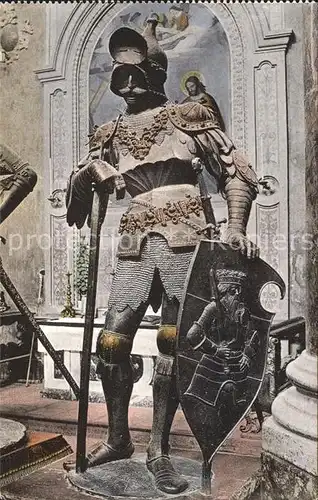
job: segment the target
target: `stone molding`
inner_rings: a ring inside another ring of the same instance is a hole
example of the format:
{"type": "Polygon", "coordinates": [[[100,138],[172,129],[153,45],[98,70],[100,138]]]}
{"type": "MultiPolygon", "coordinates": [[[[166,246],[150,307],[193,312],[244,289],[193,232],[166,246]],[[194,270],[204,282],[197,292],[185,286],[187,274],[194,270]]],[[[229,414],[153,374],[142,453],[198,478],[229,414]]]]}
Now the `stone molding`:
{"type": "MultiPolygon", "coordinates": [[[[317,262],[318,254],[316,245],[307,248],[306,271],[307,275],[306,288],[306,350],[295,360],[288,365],[286,372],[293,386],[278,394],[272,405],[272,416],[265,422],[263,430],[263,444],[262,467],[265,486],[277,491],[279,498],[316,499],[318,478],[318,429],[317,424],[318,414],[317,341],[318,337],[317,308],[318,285],[317,274],[317,262]],[[295,466],[301,469],[295,471],[295,466]]],[[[306,225],[309,232],[314,235],[317,228],[317,216],[316,189],[318,185],[316,135],[317,114],[315,108],[317,101],[317,73],[315,65],[317,53],[317,32],[318,10],[316,2],[303,8],[303,38],[305,102],[306,176],[306,225]]]]}
{"type": "Polygon", "coordinates": [[[303,391],[308,394],[308,391],[317,398],[318,396],[317,366],[317,356],[311,354],[305,349],[297,359],[287,367],[286,372],[288,377],[297,388],[299,391],[303,391]]]}
{"type": "Polygon", "coordinates": [[[317,398],[318,394],[317,377],[317,357],[304,350],[298,358],[288,365],[286,373],[294,385],[278,394],[272,405],[272,416],[264,422],[262,447],[264,451],[281,458],[314,476],[318,477],[318,457],[317,453],[318,439],[318,432],[317,425],[318,411],[317,398]]]}
{"type": "Polygon", "coordinates": [[[19,58],[21,51],[28,49],[30,35],[33,35],[34,30],[29,20],[24,20],[24,22],[19,18],[13,5],[5,5],[0,6],[0,67],[6,68],[19,58]]]}
{"type": "Polygon", "coordinates": [[[317,441],[302,436],[280,425],[271,417],[264,421],[262,433],[262,444],[263,450],[278,458],[285,460],[288,464],[293,464],[312,475],[317,477],[317,441]],[[279,458],[278,456],[278,449],[279,450],[279,458]]]}

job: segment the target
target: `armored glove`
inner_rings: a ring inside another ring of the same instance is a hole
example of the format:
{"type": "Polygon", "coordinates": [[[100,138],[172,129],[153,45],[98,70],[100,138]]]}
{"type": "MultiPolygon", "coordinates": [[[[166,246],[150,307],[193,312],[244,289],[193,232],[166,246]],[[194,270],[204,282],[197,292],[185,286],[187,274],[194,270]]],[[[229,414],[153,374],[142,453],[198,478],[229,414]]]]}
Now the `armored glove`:
{"type": "Polygon", "coordinates": [[[228,169],[228,176],[225,181],[224,192],[227,201],[229,218],[228,223],[228,227],[223,238],[225,242],[231,245],[233,249],[238,249],[249,258],[254,258],[259,256],[259,248],[246,237],[246,228],[251,208],[252,202],[255,198],[258,191],[258,181],[255,173],[245,158],[236,149],[232,153],[233,164],[228,169]]]}
{"type": "Polygon", "coordinates": [[[92,186],[95,185],[97,190],[101,193],[111,193],[116,190],[117,199],[123,198],[125,193],[125,184],[124,180],[117,170],[108,163],[98,159],[89,162],[80,169],[75,170],[72,174],[68,183],[66,199],[67,211],[67,223],[71,226],[75,223],[78,229],[82,228],[86,220],[90,213],[93,195],[93,191],[92,186]]]}
{"type": "Polygon", "coordinates": [[[22,161],[17,154],[5,145],[0,145],[0,223],[4,221],[33,189],[37,181],[37,174],[30,168],[28,163],[22,161]]]}

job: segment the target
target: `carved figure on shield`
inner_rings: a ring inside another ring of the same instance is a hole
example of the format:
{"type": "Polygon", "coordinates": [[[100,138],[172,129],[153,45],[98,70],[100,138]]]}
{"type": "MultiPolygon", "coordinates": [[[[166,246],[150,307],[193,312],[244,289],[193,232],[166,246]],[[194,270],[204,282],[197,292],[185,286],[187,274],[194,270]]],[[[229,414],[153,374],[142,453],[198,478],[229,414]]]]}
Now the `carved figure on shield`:
{"type": "Polygon", "coordinates": [[[223,408],[235,410],[235,407],[246,403],[244,395],[245,384],[251,363],[259,347],[259,341],[258,332],[250,328],[250,314],[245,302],[244,295],[247,291],[247,276],[243,271],[228,269],[220,269],[215,272],[212,267],[210,271],[211,293],[211,301],[204,309],[198,320],[194,322],[187,335],[188,340],[194,349],[204,353],[198,364],[190,385],[184,395],[199,399],[210,405],[217,407],[220,413],[223,408]]]}
{"type": "Polygon", "coordinates": [[[169,435],[172,422],[179,403],[176,384],[175,353],[177,315],[187,272],[196,245],[206,234],[206,225],[196,175],[192,167],[193,157],[201,158],[219,190],[227,200],[229,221],[225,236],[226,241],[236,243],[247,257],[256,257],[258,249],[246,238],[246,227],[252,203],[257,193],[257,178],[249,163],[235,148],[206,107],[194,102],[179,104],[170,103],[165,93],[168,60],[156,41],[155,31],[157,20],[150,19],[142,36],[130,28],[120,28],[111,35],[109,49],[114,62],[109,88],[126,102],[126,110],[118,118],[99,127],[90,139],[90,151],[71,175],[68,192],[67,223],[82,228],[90,212],[92,197],[91,182],[110,190],[115,189],[121,198],[127,191],[131,197],[129,208],[122,217],[119,229],[120,236],[117,267],[111,289],[105,325],[97,340],[98,369],[101,376],[109,417],[108,435],[100,446],[87,457],[87,467],[97,466],[106,462],[130,457],[134,451],[128,427],[128,409],[133,383],[133,375],[130,355],[134,337],[149,304],[157,311],[162,305],[161,323],[157,339],[159,353],[156,364],[153,382],[153,424],[147,454],[147,467],[155,477],[157,488],[168,493],[179,493],[187,488],[187,483],[174,469],[169,457],[169,435]]]}
{"type": "Polygon", "coordinates": [[[187,276],[178,319],[177,358],[177,372],[180,403],[190,427],[202,451],[202,490],[207,494],[211,493],[212,463],[214,455],[227,437],[250,409],[257,396],[265,373],[270,325],[275,314],[263,307],[262,296],[267,284],[275,285],[283,298],[285,291],[284,282],[274,269],[258,257],[248,261],[243,254],[220,241],[206,239],[200,241],[196,248],[187,276]]]}

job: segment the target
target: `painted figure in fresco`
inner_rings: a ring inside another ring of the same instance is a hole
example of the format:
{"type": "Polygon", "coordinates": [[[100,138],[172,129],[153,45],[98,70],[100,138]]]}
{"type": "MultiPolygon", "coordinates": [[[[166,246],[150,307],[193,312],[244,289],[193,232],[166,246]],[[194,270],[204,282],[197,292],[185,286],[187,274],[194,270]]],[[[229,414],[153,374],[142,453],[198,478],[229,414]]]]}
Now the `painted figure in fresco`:
{"type": "Polygon", "coordinates": [[[189,17],[188,12],[189,6],[185,4],[180,4],[175,3],[169,8],[168,19],[168,25],[170,28],[174,28],[178,31],[183,31],[188,27],[189,23],[189,17]]]}
{"type": "Polygon", "coordinates": [[[218,106],[214,98],[210,94],[206,92],[206,87],[200,80],[197,76],[191,75],[186,79],[185,83],[185,87],[188,93],[188,97],[186,97],[181,103],[194,102],[199,103],[204,106],[208,108],[211,112],[214,119],[218,124],[221,130],[225,132],[225,127],[223,119],[218,106]]]}
{"type": "Polygon", "coordinates": [[[228,402],[233,408],[246,403],[244,396],[245,383],[252,360],[256,355],[259,342],[258,332],[250,329],[250,315],[244,301],[244,292],[247,286],[245,273],[241,271],[228,269],[217,270],[214,277],[214,272],[212,268],[210,272],[211,294],[211,301],[204,309],[199,319],[195,321],[187,334],[187,338],[193,349],[204,353],[197,367],[190,385],[185,395],[199,399],[207,404],[217,407],[226,406],[228,411],[228,402]]]}
{"type": "Polygon", "coordinates": [[[162,306],[161,320],[157,340],[159,354],[157,358],[153,383],[153,422],[150,441],[147,452],[147,468],[154,475],[158,489],[170,493],[179,493],[187,488],[187,483],[174,469],[169,457],[169,433],[178,404],[175,369],[176,321],[187,272],[197,241],[205,237],[205,220],[195,174],[191,162],[194,157],[200,157],[227,201],[229,220],[225,238],[227,242],[236,243],[248,257],[254,258],[259,250],[246,238],[246,227],[252,203],[257,191],[257,179],[249,163],[235,148],[232,142],[223,132],[206,107],[194,102],[179,104],[170,103],[165,93],[164,84],[167,77],[167,57],[159,47],[155,34],[157,20],[150,19],[142,36],[130,28],[120,28],[110,37],[109,48],[114,63],[110,85],[111,91],[126,100],[126,111],[115,120],[99,127],[91,137],[89,154],[72,174],[68,192],[67,223],[82,228],[90,212],[92,196],[91,183],[104,184],[106,189],[115,189],[120,198],[126,191],[131,197],[129,208],[122,217],[119,229],[120,236],[117,267],[111,289],[104,329],[100,333],[97,343],[100,373],[108,409],[109,426],[107,439],[87,457],[87,466],[91,467],[107,462],[130,457],[134,451],[128,427],[128,408],[133,385],[133,374],[130,356],[134,337],[149,304],[156,311],[162,306]],[[109,180],[110,174],[116,172],[115,182],[109,180]]]}

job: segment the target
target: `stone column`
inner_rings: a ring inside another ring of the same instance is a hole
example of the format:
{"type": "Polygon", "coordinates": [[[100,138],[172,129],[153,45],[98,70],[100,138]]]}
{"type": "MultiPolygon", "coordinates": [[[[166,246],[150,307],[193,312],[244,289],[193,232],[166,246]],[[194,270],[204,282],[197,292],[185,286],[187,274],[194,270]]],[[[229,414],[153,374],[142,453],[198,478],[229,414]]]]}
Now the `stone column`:
{"type": "Polygon", "coordinates": [[[263,430],[263,445],[262,462],[263,482],[262,487],[263,499],[288,499],[310,500],[317,499],[318,484],[317,477],[317,456],[318,452],[317,431],[317,396],[318,386],[317,381],[318,327],[318,165],[318,27],[318,6],[315,2],[303,5],[304,19],[304,68],[305,104],[306,162],[306,207],[307,231],[312,237],[313,244],[307,253],[306,302],[306,350],[288,366],[287,374],[293,386],[279,394],[272,406],[272,416],[265,422],[263,430]]]}

